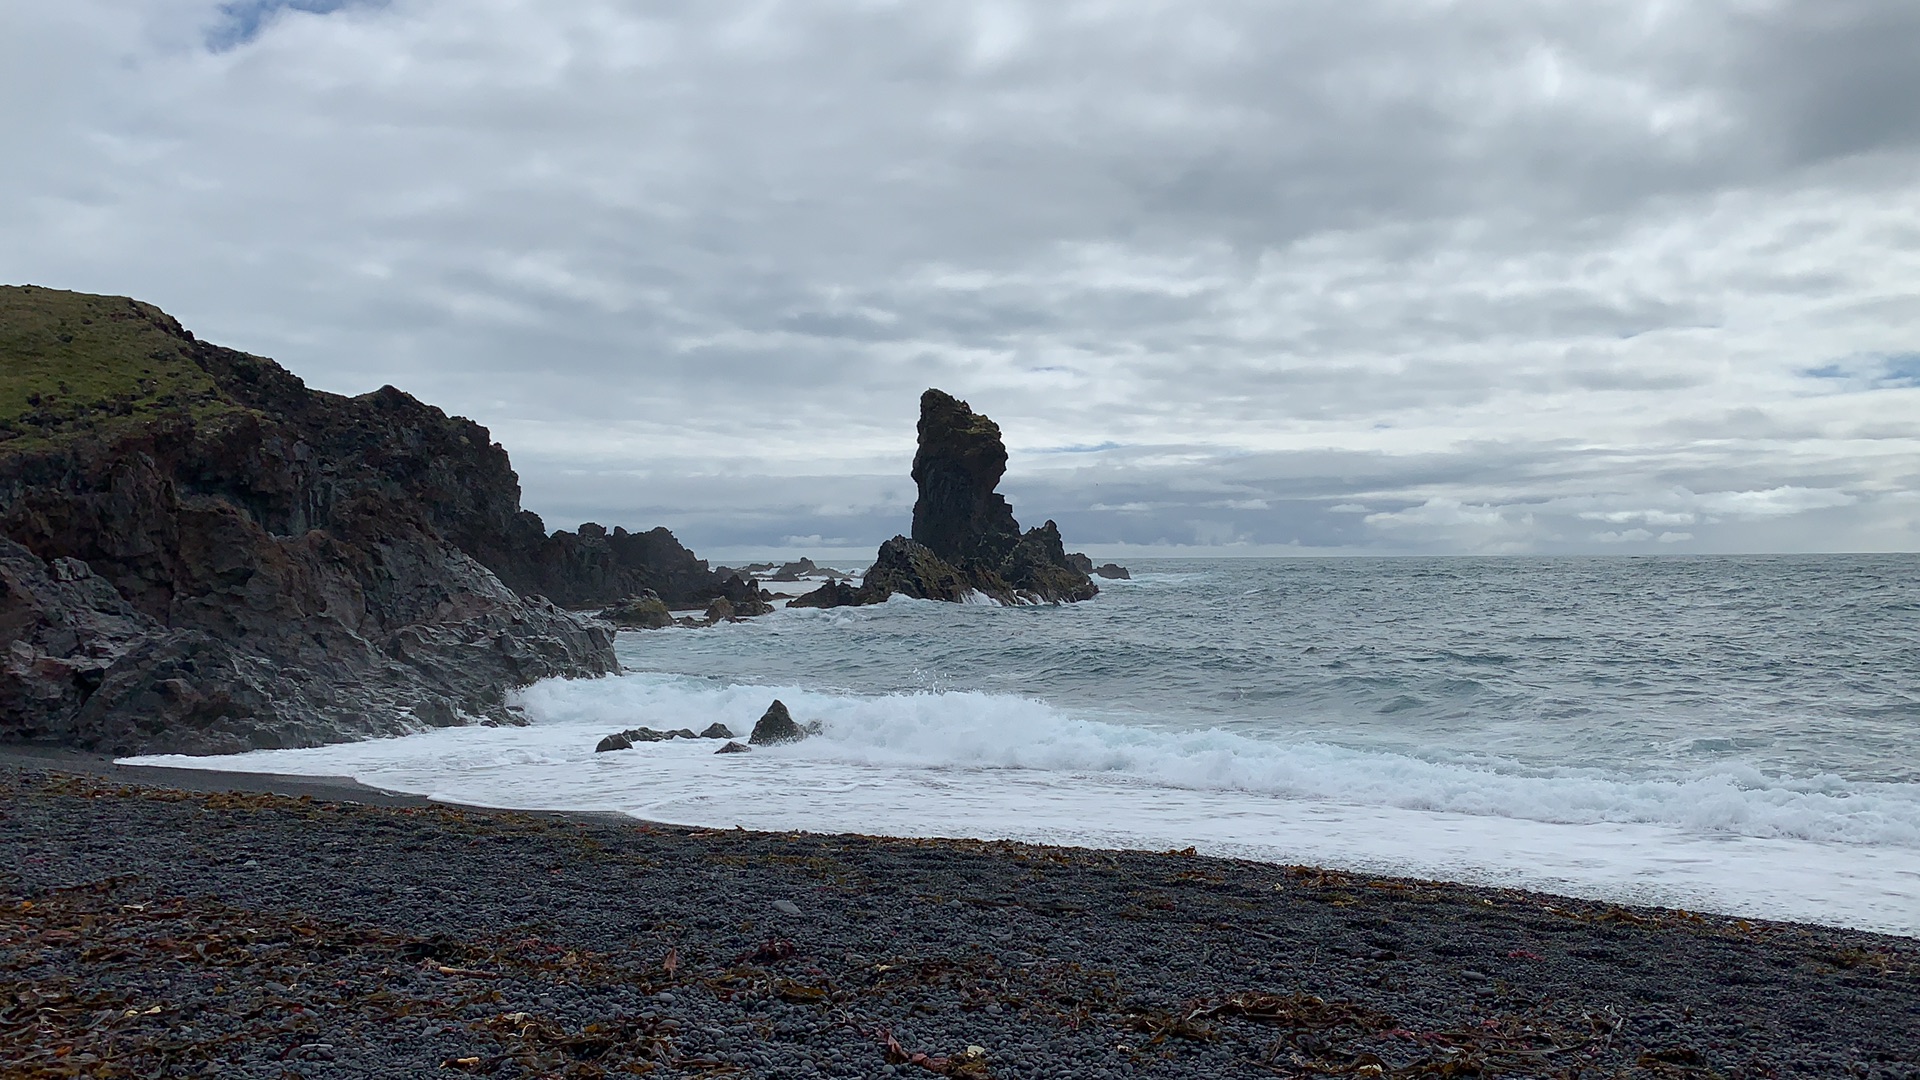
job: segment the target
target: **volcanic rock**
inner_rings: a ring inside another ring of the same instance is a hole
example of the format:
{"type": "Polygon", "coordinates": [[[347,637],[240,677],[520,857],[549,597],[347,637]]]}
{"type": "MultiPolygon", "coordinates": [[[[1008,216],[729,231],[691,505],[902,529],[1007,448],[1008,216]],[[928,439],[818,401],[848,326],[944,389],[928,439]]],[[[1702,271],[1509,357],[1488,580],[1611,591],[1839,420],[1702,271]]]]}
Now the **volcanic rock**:
{"type": "Polygon", "coordinates": [[[792,718],[786,706],[776,698],[756,724],[747,741],[752,745],[771,745],[803,740],[807,734],[792,718]]]}
{"type": "Polygon", "coordinates": [[[813,574],[819,569],[809,558],[804,557],[797,561],[784,564],[771,574],[770,580],[778,582],[791,582],[799,580],[805,576],[813,574]]]}
{"type": "Polygon", "coordinates": [[[599,612],[597,617],[624,629],[657,629],[673,625],[674,619],[670,611],[658,595],[649,591],[639,596],[630,597],[599,612]]]}
{"type": "Polygon", "coordinates": [[[745,753],[750,751],[750,747],[734,741],[730,741],[714,752],[717,754],[732,754],[745,753]]]}
{"type": "Polygon", "coordinates": [[[1009,504],[995,490],[1006,469],[1007,454],[997,423],[972,411],[966,403],[934,388],[922,394],[917,449],[911,474],[919,490],[912,518],[912,538],[951,563],[996,567],[1019,540],[1020,531],[1009,504]]]}
{"type": "Polygon", "coordinates": [[[1069,564],[1083,573],[1090,575],[1094,573],[1094,565],[1089,557],[1080,553],[1068,553],[1066,557],[1069,564]]]}
{"type": "Polygon", "coordinates": [[[633,747],[633,740],[624,733],[616,733],[605,737],[595,746],[596,753],[630,749],[633,747]]]}
{"type": "Polygon", "coordinates": [[[831,608],[860,605],[863,601],[858,590],[847,581],[829,581],[818,588],[788,601],[788,608],[831,608]]]}
{"type": "Polygon", "coordinates": [[[1087,575],[1068,563],[1059,531],[1054,521],[1048,520],[1041,526],[1028,531],[1007,556],[1000,569],[1001,576],[1016,592],[1049,602],[1089,600],[1099,591],[1087,575]]]}
{"type": "Polygon", "coordinates": [[[1107,579],[1131,580],[1130,572],[1125,567],[1110,562],[1093,569],[1091,573],[1107,579]]]}
{"type": "Polygon", "coordinates": [[[1098,592],[1083,566],[1067,555],[1057,526],[1052,521],[1023,535],[1008,503],[994,490],[1005,471],[1007,455],[997,424],[941,390],[929,389],[923,394],[912,474],[918,489],[910,538],[896,537],[883,545],[858,590],[822,589],[794,601],[796,605],[825,607],[877,603],[894,593],[960,603],[977,591],[1004,604],[1088,600],[1098,592]]]}
{"type": "Polygon", "coordinates": [[[391,387],[352,399],[315,391],[270,361],[199,342],[164,313],[134,300],[0,286],[0,727],[0,741],[51,741],[97,751],[206,753],[313,744],[463,722],[519,723],[505,703],[506,690],[546,677],[617,671],[610,635],[538,596],[516,596],[483,562],[508,558],[521,541],[517,483],[503,451],[481,426],[430,407],[391,387]]]}
{"type": "Polygon", "coordinates": [[[725,739],[730,740],[734,738],[734,734],[726,725],[716,722],[698,734],[700,738],[713,739],[725,739]]]}
{"type": "Polygon", "coordinates": [[[967,599],[973,587],[960,572],[923,543],[901,536],[896,536],[882,544],[860,590],[864,603],[878,602],[895,593],[922,599],[961,602],[967,599]]]}

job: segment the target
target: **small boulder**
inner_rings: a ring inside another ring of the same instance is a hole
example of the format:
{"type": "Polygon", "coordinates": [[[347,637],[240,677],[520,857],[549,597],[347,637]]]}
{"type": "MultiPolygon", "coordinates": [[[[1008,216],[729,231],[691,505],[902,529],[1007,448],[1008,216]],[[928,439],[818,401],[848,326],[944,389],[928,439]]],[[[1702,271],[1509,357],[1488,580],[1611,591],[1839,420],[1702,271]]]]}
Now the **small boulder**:
{"type": "Polygon", "coordinates": [[[705,615],[705,620],[710,624],[735,619],[734,604],[725,597],[718,597],[713,600],[707,609],[705,615]]]}
{"type": "Polygon", "coordinates": [[[650,591],[624,600],[601,611],[598,617],[624,629],[655,629],[671,626],[675,620],[664,602],[655,594],[650,591]]]}
{"type": "Polygon", "coordinates": [[[1125,567],[1110,562],[1093,569],[1091,573],[1100,577],[1108,579],[1131,580],[1130,573],[1125,567]]]}
{"type": "Polygon", "coordinates": [[[730,741],[714,752],[717,754],[731,754],[746,753],[750,751],[750,747],[735,741],[730,741]]]}
{"type": "Polygon", "coordinates": [[[776,698],[756,724],[748,740],[751,745],[772,745],[803,740],[807,734],[793,719],[785,705],[776,698]]]}
{"type": "Polygon", "coordinates": [[[698,734],[700,738],[719,739],[731,740],[735,737],[733,732],[724,724],[716,722],[698,734]]]}
{"type": "Polygon", "coordinates": [[[787,604],[791,608],[831,608],[857,606],[863,603],[863,599],[855,588],[846,581],[830,581],[816,589],[792,600],[787,604]]]}
{"type": "Polygon", "coordinates": [[[630,738],[624,733],[615,733],[604,738],[595,746],[595,753],[631,749],[633,744],[630,738]]]}

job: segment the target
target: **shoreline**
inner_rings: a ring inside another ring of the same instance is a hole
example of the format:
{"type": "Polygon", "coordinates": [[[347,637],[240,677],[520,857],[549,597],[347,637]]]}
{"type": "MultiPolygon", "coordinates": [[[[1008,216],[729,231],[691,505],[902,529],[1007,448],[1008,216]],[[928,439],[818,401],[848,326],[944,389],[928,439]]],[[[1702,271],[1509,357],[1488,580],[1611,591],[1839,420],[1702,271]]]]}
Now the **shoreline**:
{"type": "Polygon", "coordinates": [[[592,1075],[625,1063],[662,1075],[1071,1077],[1472,1074],[1495,1069],[1544,1076],[1920,1076],[1920,1036],[1898,1018],[1920,1014],[1915,939],[1826,927],[1707,916],[1529,893],[1193,856],[986,842],[665,827],[611,815],[480,810],[316,778],[161,769],[14,747],[0,753],[0,882],[15,917],[0,934],[0,969],[16,988],[126,1004],[96,1033],[97,1010],[46,1004],[41,1029],[4,1037],[23,1062],[68,1047],[149,1076],[199,1061],[228,1075],[339,1077],[453,1070],[488,1075],[592,1075]]]}

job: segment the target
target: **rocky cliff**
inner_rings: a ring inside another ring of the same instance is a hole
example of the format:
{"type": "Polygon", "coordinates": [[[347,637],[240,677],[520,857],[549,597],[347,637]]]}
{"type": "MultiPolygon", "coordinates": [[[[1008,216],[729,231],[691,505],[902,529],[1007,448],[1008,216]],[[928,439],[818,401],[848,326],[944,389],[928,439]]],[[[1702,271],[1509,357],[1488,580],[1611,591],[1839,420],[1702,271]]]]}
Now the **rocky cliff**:
{"type": "Polygon", "coordinates": [[[911,537],[897,536],[883,544],[859,588],[832,583],[793,601],[794,606],[831,607],[882,602],[893,594],[960,602],[976,591],[1004,603],[1055,603],[1090,599],[1099,591],[1075,557],[1065,552],[1061,535],[1053,520],[1022,533],[1008,502],[995,490],[1006,469],[1007,455],[998,425],[963,402],[935,388],[922,394],[917,449],[911,473],[917,487],[911,537]]]}
{"type": "Polygon", "coordinates": [[[48,740],[97,750],[211,752],[312,743],[476,720],[511,722],[505,691],[543,677],[604,674],[616,668],[608,633],[537,594],[580,605],[609,603],[645,587],[689,603],[727,594],[727,585],[665,533],[549,536],[539,518],[520,509],[517,475],[486,429],[389,388],[352,398],[314,391],[272,361],[202,343],[158,309],[135,301],[28,287],[0,287],[0,741],[48,740]]]}

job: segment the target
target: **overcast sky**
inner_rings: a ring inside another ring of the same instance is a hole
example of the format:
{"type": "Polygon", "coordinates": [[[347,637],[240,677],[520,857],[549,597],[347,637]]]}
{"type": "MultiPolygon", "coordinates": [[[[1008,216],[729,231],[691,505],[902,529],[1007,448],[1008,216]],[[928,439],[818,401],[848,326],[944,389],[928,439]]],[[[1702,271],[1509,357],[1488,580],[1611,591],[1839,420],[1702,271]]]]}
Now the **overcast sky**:
{"type": "Polygon", "coordinates": [[[493,429],[548,523],[668,524],[704,555],[858,552],[908,527],[917,394],[938,385],[999,421],[1013,454],[1006,490],[1024,524],[1057,518],[1071,546],[1097,553],[1915,551],[1920,532],[1920,8],[1907,0],[1165,2],[473,0],[0,0],[0,280],[141,297],[165,307],[203,338],[276,358],[318,388],[356,394],[389,382],[493,429]]]}

